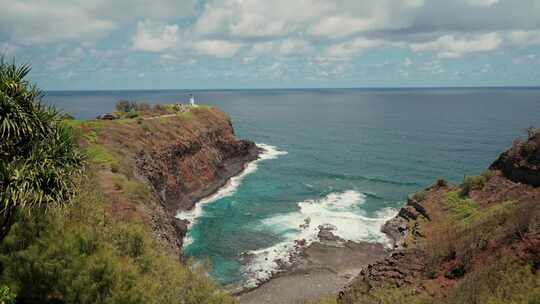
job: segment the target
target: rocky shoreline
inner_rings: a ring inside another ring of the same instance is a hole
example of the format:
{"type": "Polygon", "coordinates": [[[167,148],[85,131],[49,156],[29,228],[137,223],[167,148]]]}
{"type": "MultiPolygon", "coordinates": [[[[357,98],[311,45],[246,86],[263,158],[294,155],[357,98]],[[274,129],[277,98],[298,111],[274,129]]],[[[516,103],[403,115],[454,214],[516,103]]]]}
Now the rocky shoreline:
{"type": "Polygon", "coordinates": [[[229,286],[228,290],[243,304],[254,304],[258,303],[275,304],[297,303],[312,299],[317,299],[322,296],[338,294],[359,275],[365,269],[394,258],[395,255],[402,255],[402,249],[404,249],[407,233],[411,233],[408,228],[408,221],[422,216],[429,218],[425,210],[413,197],[409,197],[406,203],[393,218],[389,220],[381,227],[381,231],[388,237],[390,244],[346,241],[333,234],[333,228],[327,224],[319,226],[318,241],[306,246],[302,241],[297,241],[295,251],[288,263],[280,263],[280,268],[267,280],[250,289],[240,286],[229,286]]]}
{"type": "Polygon", "coordinates": [[[254,304],[258,303],[271,304],[299,303],[306,300],[315,299],[325,295],[338,293],[359,274],[362,268],[383,258],[390,255],[392,251],[384,243],[355,242],[343,240],[333,234],[331,230],[324,226],[319,228],[319,240],[306,246],[301,241],[297,242],[296,249],[288,263],[281,263],[279,269],[267,280],[252,288],[244,288],[240,286],[229,286],[228,290],[243,304],[254,304]]]}

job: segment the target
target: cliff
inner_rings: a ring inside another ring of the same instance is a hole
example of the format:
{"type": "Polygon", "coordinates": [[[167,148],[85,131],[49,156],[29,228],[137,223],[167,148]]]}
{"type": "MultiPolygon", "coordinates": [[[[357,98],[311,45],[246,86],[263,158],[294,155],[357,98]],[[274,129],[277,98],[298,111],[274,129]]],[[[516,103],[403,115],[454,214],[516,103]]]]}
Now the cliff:
{"type": "Polygon", "coordinates": [[[515,141],[510,149],[502,154],[500,156],[489,168],[493,170],[500,170],[509,179],[514,181],[532,185],[537,187],[540,186],[540,174],[537,173],[540,171],[540,134],[537,130],[531,129],[529,132],[529,138],[526,142],[515,141]]]}
{"type": "Polygon", "coordinates": [[[383,229],[394,241],[394,249],[389,256],[364,268],[356,279],[338,295],[336,303],[532,303],[540,298],[540,190],[538,182],[540,178],[540,168],[538,164],[540,132],[531,132],[527,141],[517,142],[497,159],[483,175],[466,177],[461,185],[450,185],[440,178],[433,186],[410,196],[405,206],[401,208],[397,216],[386,224],[383,229]]]}
{"type": "Polygon", "coordinates": [[[99,187],[110,200],[110,212],[117,218],[139,221],[143,221],[161,243],[175,252],[180,253],[183,238],[186,232],[187,223],[175,218],[177,211],[191,209],[198,200],[213,193],[231,177],[241,172],[245,164],[257,158],[259,151],[253,142],[236,139],[230,118],[224,112],[212,107],[200,106],[176,115],[168,115],[132,118],[109,121],[102,120],[70,123],[81,133],[81,144],[98,168],[99,187]]]}

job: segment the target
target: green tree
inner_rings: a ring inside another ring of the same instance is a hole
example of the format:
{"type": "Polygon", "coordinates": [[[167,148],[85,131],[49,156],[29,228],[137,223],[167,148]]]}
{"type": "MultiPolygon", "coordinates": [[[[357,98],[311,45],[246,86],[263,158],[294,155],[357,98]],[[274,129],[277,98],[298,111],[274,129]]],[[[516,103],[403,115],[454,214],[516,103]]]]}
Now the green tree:
{"type": "Polygon", "coordinates": [[[44,209],[50,206],[68,201],[72,194],[76,178],[82,167],[83,158],[78,149],[71,130],[63,124],[61,115],[52,107],[48,107],[41,103],[42,92],[25,79],[30,70],[28,66],[18,66],[14,63],[7,63],[0,58],[0,217],[0,242],[8,233],[18,212],[25,210],[44,209]]]}

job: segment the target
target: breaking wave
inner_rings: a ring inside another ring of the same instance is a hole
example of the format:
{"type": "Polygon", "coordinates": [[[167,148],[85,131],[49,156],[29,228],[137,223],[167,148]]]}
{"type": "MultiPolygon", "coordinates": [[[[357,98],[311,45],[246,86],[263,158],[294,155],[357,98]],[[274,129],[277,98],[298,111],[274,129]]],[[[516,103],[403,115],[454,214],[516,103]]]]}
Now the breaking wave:
{"type": "MultiPolygon", "coordinates": [[[[239,174],[229,179],[229,180],[226,184],[213,194],[198,201],[191,210],[183,211],[178,212],[176,216],[178,219],[189,220],[188,229],[192,227],[196,222],[197,218],[203,215],[203,209],[205,205],[214,202],[223,198],[231,196],[236,192],[242,181],[246,176],[256,171],[258,167],[258,162],[278,158],[279,156],[287,154],[287,152],[279,150],[275,146],[259,143],[257,145],[262,151],[259,158],[247,164],[243,171],[239,174]]],[[[184,247],[192,243],[193,240],[188,232],[184,240],[184,247]]]]}
{"type": "Polygon", "coordinates": [[[377,212],[375,218],[365,216],[356,208],[366,202],[366,194],[351,190],[343,192],[335,192],[316,200],[306,200],[298,203],[298,211],[279,215],[263,220],[260,225],[259,229],[269,229],[280,235],[283,241],[270,247],[247,252],[253,257],[244,269],[247,279],[246,286],[255,286],[260,282],[269,279],[279,268],[280,264],[289,262],[295,251],[295,241],[304,240],[306,245],[318,240],[319,226],[331,226],[333,234],[345,240],[358,242],[362,241],[388,243],[388,239],[381,231],[381,227],[396,214],[396,210],[391,208],[383,209],[377,212]]]}

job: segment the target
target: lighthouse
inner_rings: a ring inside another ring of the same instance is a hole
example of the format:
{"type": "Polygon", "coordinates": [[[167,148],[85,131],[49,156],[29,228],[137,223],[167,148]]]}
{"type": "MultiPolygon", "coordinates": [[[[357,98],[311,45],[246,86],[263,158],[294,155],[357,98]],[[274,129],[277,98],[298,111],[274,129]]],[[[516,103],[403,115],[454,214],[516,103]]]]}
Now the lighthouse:
{"type": "Polygon", "coordinates": [[[191,106],[195,106],[195,100],[193,94],[190,94],[189,97],[189,101],[191,106]]]}

